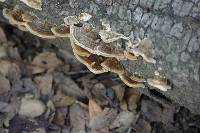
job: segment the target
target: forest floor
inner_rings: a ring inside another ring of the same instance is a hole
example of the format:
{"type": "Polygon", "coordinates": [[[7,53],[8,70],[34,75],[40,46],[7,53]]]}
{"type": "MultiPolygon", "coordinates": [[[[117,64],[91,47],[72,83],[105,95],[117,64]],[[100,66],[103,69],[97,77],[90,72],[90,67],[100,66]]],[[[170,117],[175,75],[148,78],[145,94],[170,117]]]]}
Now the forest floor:
{"type": "Polygon", "coordinates": [[[127,87],[114,75],[109,73],[97,75],[92,74],[86,67],[79,63],[71,53],[66,49],[62,48],[58,48],[52,44],[49,44],[39,38],[8,25],[0,24],[0,133],[46,133],[82,133],[86,132],[97,133],[148,133],[200,133],[200,116],[191,113],[189,110],[174,103],[165,104],[161,104],[142,94],[136,89],[127,87]]]}

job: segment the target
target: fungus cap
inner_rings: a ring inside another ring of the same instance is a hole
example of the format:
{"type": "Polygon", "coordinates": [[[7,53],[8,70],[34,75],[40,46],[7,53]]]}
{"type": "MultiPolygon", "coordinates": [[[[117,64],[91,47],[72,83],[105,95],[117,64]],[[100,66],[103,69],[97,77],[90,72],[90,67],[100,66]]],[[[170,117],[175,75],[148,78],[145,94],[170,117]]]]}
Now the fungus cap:
{"type": "Polygon", "coordinates": [[[124,51],[124,54],[127,59],[132,60],[137,60],[137,55],[136,57],[133,53],[126,51],[124,51]]]}
{"type": "Polygon", "coordinates": [[[125,74],[120,74],[119,76],[120,78],[127,86],[135,88],[145,88],[145,85],[142,83],[137,82],[133,80],[130,78],[129,78],[128,74],[124,73],[125,74]]]}
{"type": "Polygon", "coordinates": [[[106,43],[102,41],[101,40],[101,39],[97,32],[92,29],[89,29],[88,31],[89,24],[84,24],[83,27],[70,26],[71,39],[78,45],[83,48],[89,51],[90,53],[103,56],[106,57],[124,57],[124,52],[120,45],[116,42],[110,43],[106,43]]]}
{"type": "Polygon", "coordinates": [[[54,34],[55,36],[62,37],[69,37],[70,33],[70,27],[65,25],[61,25],[53,27],[52,26],[51,30],[54,34]]]}
{"type": "Polygon", "coordinates": [[[141,82],[146,82],[145,79],[144,79],[138,74],[136,73],[132,75],[131,74],[130,79],[131,79],[137,82],[143,83],[141,82]]]}
{"type": "Polygon", "coordinates": [[[158,79],[157,78],[155,79],[147,79],[147,81],[149,85],[159,89],[163,91],[166,91],[171,89],[171,86],[168,84],[166,79],[160,79],[162,78],[158,79]]]}
{"type": "Polygon", "coordinates": [[[87,57],[88,57],[92,54],[90,52],[84,49],[75,43],[73,41],[71,44],[73,49],[77,55],[87,57]]]}
{"type": "Polygon", "coordinates": [[[23,21],[22,16],[22,15],[24,12],[24,10],[17,5],[16,5],[13,10],[5,8],[3,10],[3,16],[7,19],[8,19],[11,24],[20,25],[26,24],[25,23],[25,21],[23,21]]]}
{"type": "Polygon", "coordinates": [[[30,7],[35,9],[38,10],[42,10],[42,0],[19,0],[21,1],[30,7]]]}
{"type": "Polygon", "coordinates": [[[39,19],[36,15],[31,12],[26,12],[22,14],[22,17],[23,21],[28,22],[32,22],[34,20],[39,19]]]}
{"type": "Polygon", "coordinates": [[[46,21],[42,21],[38,19],[35,19],[37,20],[33,20],[32,22],[26,22],[25,25],[28,30],[33,34],[42,38],[52,39],[55,38],[55,37],[52,31],[51,30],[52,27],[54,27],[54,25],[46,21]]]}
{"type": "Polygon", "coordinates": [[[102,64],[101,62],[101,66],[104,66],[102,67],[111,72],[113,72],[118,74],[122,74],[126,71],[125,70],[121,63],[115,58],[107,58],[102,64]]]}
{"type": "Polygon", "coordinates": [[[80,56],[75,52],[77,51],[73,50],[75,57],[82,63],[92,72],[96,74],[100,74],[102,73],[109,72],[100,65],[104,60],[102,57],[98,57],[97,55],[91,55],[88,57],[80,56]]]}

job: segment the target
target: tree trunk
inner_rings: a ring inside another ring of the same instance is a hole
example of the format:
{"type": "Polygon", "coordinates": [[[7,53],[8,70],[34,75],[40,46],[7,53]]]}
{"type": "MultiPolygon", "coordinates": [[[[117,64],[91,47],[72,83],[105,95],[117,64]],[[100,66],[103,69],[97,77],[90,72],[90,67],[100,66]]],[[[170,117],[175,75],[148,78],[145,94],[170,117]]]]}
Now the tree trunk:
{"type": "MultiPolygon", "coordinates": [[[[163,99],[169,99],[186,107],[195,113],[200,114],[199,109],[200,111],[200,0],[126,0],[43,0],[42,11],[31,9],[18,0],[6,0],[5,2],[1,3],[0,8],[7,7],[12,7],[18,4],[27,10],[32,12],[42,19],[46,19],[56,24],[62,24],[64,16],[77,15],[82,12],[90,13],[93,17],[89,22],[93,24],[96,29],[99,30],[101,24],[100,20],[104,18],[110,21],[111,29],[127,36],[139,38],[149,37],[152,40],[155,47],[156,57],[156,64],[143,63],[145,61],[129,61],[127,60],[122,62],[126,69],[131,73],[138,72],[142,74],[146,78],[151,78],[154,74],[155,71],[161,68],[160,74],[166,77],[171,82],[173,86],[172,90],[168,90],[167,92],[162,92],[157,89],[150,87],[141,90],[141,92],[160,99],[159,97],[167,97],[163,99]]],[[[68,45],[65,40],[60,39],[63,43],[64,46],[68,45]]],[[[60,44],[60,41],[56,44],[60,44]]]]}

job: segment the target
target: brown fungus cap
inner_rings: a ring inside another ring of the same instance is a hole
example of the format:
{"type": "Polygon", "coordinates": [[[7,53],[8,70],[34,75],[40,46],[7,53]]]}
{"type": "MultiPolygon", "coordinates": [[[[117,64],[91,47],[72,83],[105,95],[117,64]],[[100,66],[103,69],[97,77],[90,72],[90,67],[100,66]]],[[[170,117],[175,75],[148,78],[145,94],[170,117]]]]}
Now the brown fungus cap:
{"type": "Polygon", "coordinates": [[[104,66],[102,67],[111,72],[113,72],[118,74],[122,74],[126,71],[125,70],[121,63],[115,58],[107,58],[102,64],[101,62],[101,66],[104,66]]]}
{"type": "Polygon", "coordinates": [[[91,29],[87,27],[91,27],[87,25],[90,25],[86,23],[81,27],[71,26],[70,28],[71,38],[76,44],[94,54],[99,55],[106,57],[120,57],[120,58],[124,57],[123,49],[121,48],[117,42],[109,43],[107,43],[103,42],[97,32],[92,29],[91,29]]]}
{"type": "Polygon", "coordinates": [[[22,15],[24,12],[24,10],[17,5],[16,5],[13,10],[5,8],[3,10],[3,16],[7,19],[8,19],[11,24],[20,25],[24,25],[25,23],[26,22],[22,19],[22,15]]]}
{"type": "Polygon", "coordinates": [[[38,10],[42,10],[42,0],[19,0],[23,2],[30,7],[35,9],[38,10]]]}
{"type": "Polygon", "coordinates": [[[156,63],[156,60],[154,59],[155,55],[155,53],[152,42],[149,38],[144,38],[144,39],[139,41],[138,44],[130,48],[130,51],[136,55],[137,56],[142,56],[145,61],[149,63],[156,63]]]}
{"type": "Polygon", "coordinates": [[[54,34],[55,36],[62,37],[69,37],[70,33],[70,27],[65,25],[58,25],[60,26],[56,26],[52,28],[51,29],[51,30],[54,34]]]}
{"type": "Polygon", "coordinates": [[[17,28],[23,31],[28,31],[26,27],[23,25],[16,25],[17,28]]]}
{"type": "Polygon", "coordinates": [[[87,68],[92,72],[96,74],[100,74],[102,73],[109,72],[101,66],[101,63],[105,60],[104,57],[102,57],[95,55],[91,55],[88,57],[80,56],[75,52],[77,51],[73,50],[75,56],[79,61],[85,65],[86,65],[87,68]]]}
{"type": "Polygon", "coordinates": [[[149,85],[159,89],[163,91],[166,91],[171,89],[171,86],[168,84],[167,79],[163,78],[156,78],[152,79],[148,79],[147,81],[149,85]]]}
{"type": "Polygon", "coordinates": [[[37,19],[39,19],[36,15],[31,12],[24,12],[26,13],[22,14],[22,17],[23,21],[27,22],[31,22],[37,19]]]}
{"type": "Polygon", "coordinates": [[[131,79],[128,74],[124,73],[125,74],[120,74],[119,76],[120,78],[127,86],[135,88],[145,88],[145,85],[142,83],[140,83],[131,79]]]}
{"type": "Polygon", "coordinates": [[[146,82],[145,79],[141,78],[143,77],[136,73],[132,75],[131,74],[130,79],[131,79],[135,81],[140,83],[145,82],[146,82]]]}
{"type": "Polygon", "coordinates": [[[36,19],[31,22],[26,22],[25,25],[28,30],[33,34],[42,38],[52,39],[55,38],[55,37],[52,31],[51,30],[52,27],[54,27],[54,25],[46,21],[42,21],[38,19],[36,19]]]}
{"type": "Polygon", "coordinates": [[[137,60],[137,55],[136,57],[133,53],[126,51],[124,51],[124,54],[127,59],[132,60],[137,60]]]}
{"type": "Polygon", "coordinates": [[[73,49],[77,55],[87,57],[88,57],[92,54],[90,52],[84,49],[75,43],[73,41],[71,44],[73,49]]]}

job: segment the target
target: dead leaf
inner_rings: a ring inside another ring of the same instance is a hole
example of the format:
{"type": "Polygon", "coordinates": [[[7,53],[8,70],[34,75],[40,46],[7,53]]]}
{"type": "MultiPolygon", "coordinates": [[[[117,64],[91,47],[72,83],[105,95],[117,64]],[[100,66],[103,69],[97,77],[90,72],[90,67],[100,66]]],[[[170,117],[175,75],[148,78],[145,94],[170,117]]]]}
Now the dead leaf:
{"type": "Polygon", "coordinates": [[[32,118],[37,117],[43,114],[45,110],[46,107],[45,107],[44,103],[37,99],[27,98],[22,98],[21,102],[20,111],[19,109],[19,114],[25,116],[30,117],[32,118]]]}
{"type": "Polygon", "coordinates": [[[4,58],[7,57],[7,44],[0,44],[0,58],[4,58]]]}
{"type": "Polygon", "coordinates": [[[64,64],[63,63],[60,59],[58,59],[55,53],[49,52],[46,52],[42,53],[38,55],[33,59],[32,64],[35,65],[32,69],[33,69],[32,72],[34,74],[44,72],[45,69],[54,69],[60,65],[64,64]]]}
{"type": "Polygon", "coordinates": [[[0,28],[0,42],[7,42],[7,38],[3,28],[1,26],[0,28]]]}
{"type": "Polygon", "coordinates": [[[97,102],[91,99],[89,99],[89,115],[91,120],[94,116],[95,117],[96,114],[101,113],[102,113],[102,108],[96,103],[97,102]]]}
{"type": "Polygon", "coordinates": [[[70,109],[69,113],[70,111],[69,117],[70,115],[70,124],[71,122],[72,131],[70,132],[75,133],[80,133],[84,132],[85,133],[86,131],[86,126],[88,123],[88,121],[89,115],[87,110],[78,104],[73,104],[70,108],[70,109]]]}
{"type": "Polygon", "coordinates": [[[65,76],[64,77],[60,77],[62,78],[60,83],[58,83],[58,89],[62,90],[63,93],[69,96],[76,97],[84,97],[84,95],[81,89],[82,88],[77,87],[79,86],[70,78],[65,76]]]}
{"type": "Polygon", "coordinates": [[[6,60],[0,60],[0,72],[2,75],[6,77],[6,75],[7,77],[9,72],[11,68],[12,67],[16,67],[19,71],[19,66],[18,68],[17,64],[11,62],[6,60]]]}
{"type": "Polygon", "coordinates": [[[92,94],[93,94],[95,99],[98,104],[104,106],[102,105],[107,105],[108,104],[107,91],[105,87],[102,83],[96,83],[92,88],[92,94]]]}
{"type": "Polygon", "coordinates": [[[125,88],[123,85],[116,85],[111,88],[114,90],[117,97],[120,102],[122,102],[124,96],[125,88]]]}
{"type": "Polygon", "coordinates": [[[76,99],[74,97],[64,96],[60,98],[55,101],[54,102],[55,107],[63,107],[71,105],[75,103],[76,103],[76,99]]]}
{"type": "Polygon", "coordinates": [[[137,109],[137,105],[140,99],[141,95],[141,93],[136,89],[128,88],[127,92],[126,93],[126,97],[125,95],[128,107],[129,110],[131,111],[135,111],[137,109]]]}
{"type": "Polygon", "coordinates": [[[43,76],[36,76],[34,79],[35,82],[37,87],[40,91],[42,95],[46,95],[50,94],[52,90],[53,76],[50,74],[46,74],[43,76]]]}
{"type": "Polygon", "coordinates": [[[67,116],[68,112],[68,107],[64,107],[62,108],[57,108],[55,114],[53,121],[55,123],[62,126],[65,124],[65,120],[67,116]]]}
{"type": "Polygon", "coordinates": [[[10,85],[10,84],[9,80],[4,77],[5,76],[0,75],[0,94],[1,94],[5,93],[9,91],[11,86],[10,85]]]}
{"type": "Polygon", "coordinates": [[[111,123],[110,127],[111,129],[116,128],[117,128],[116,131],[117,132],[124,132],[130,127],[133,122],[134,124],[134,122],[136,115],[134,112],[125,111],[121,111],[114,121],[111,123]]]}

